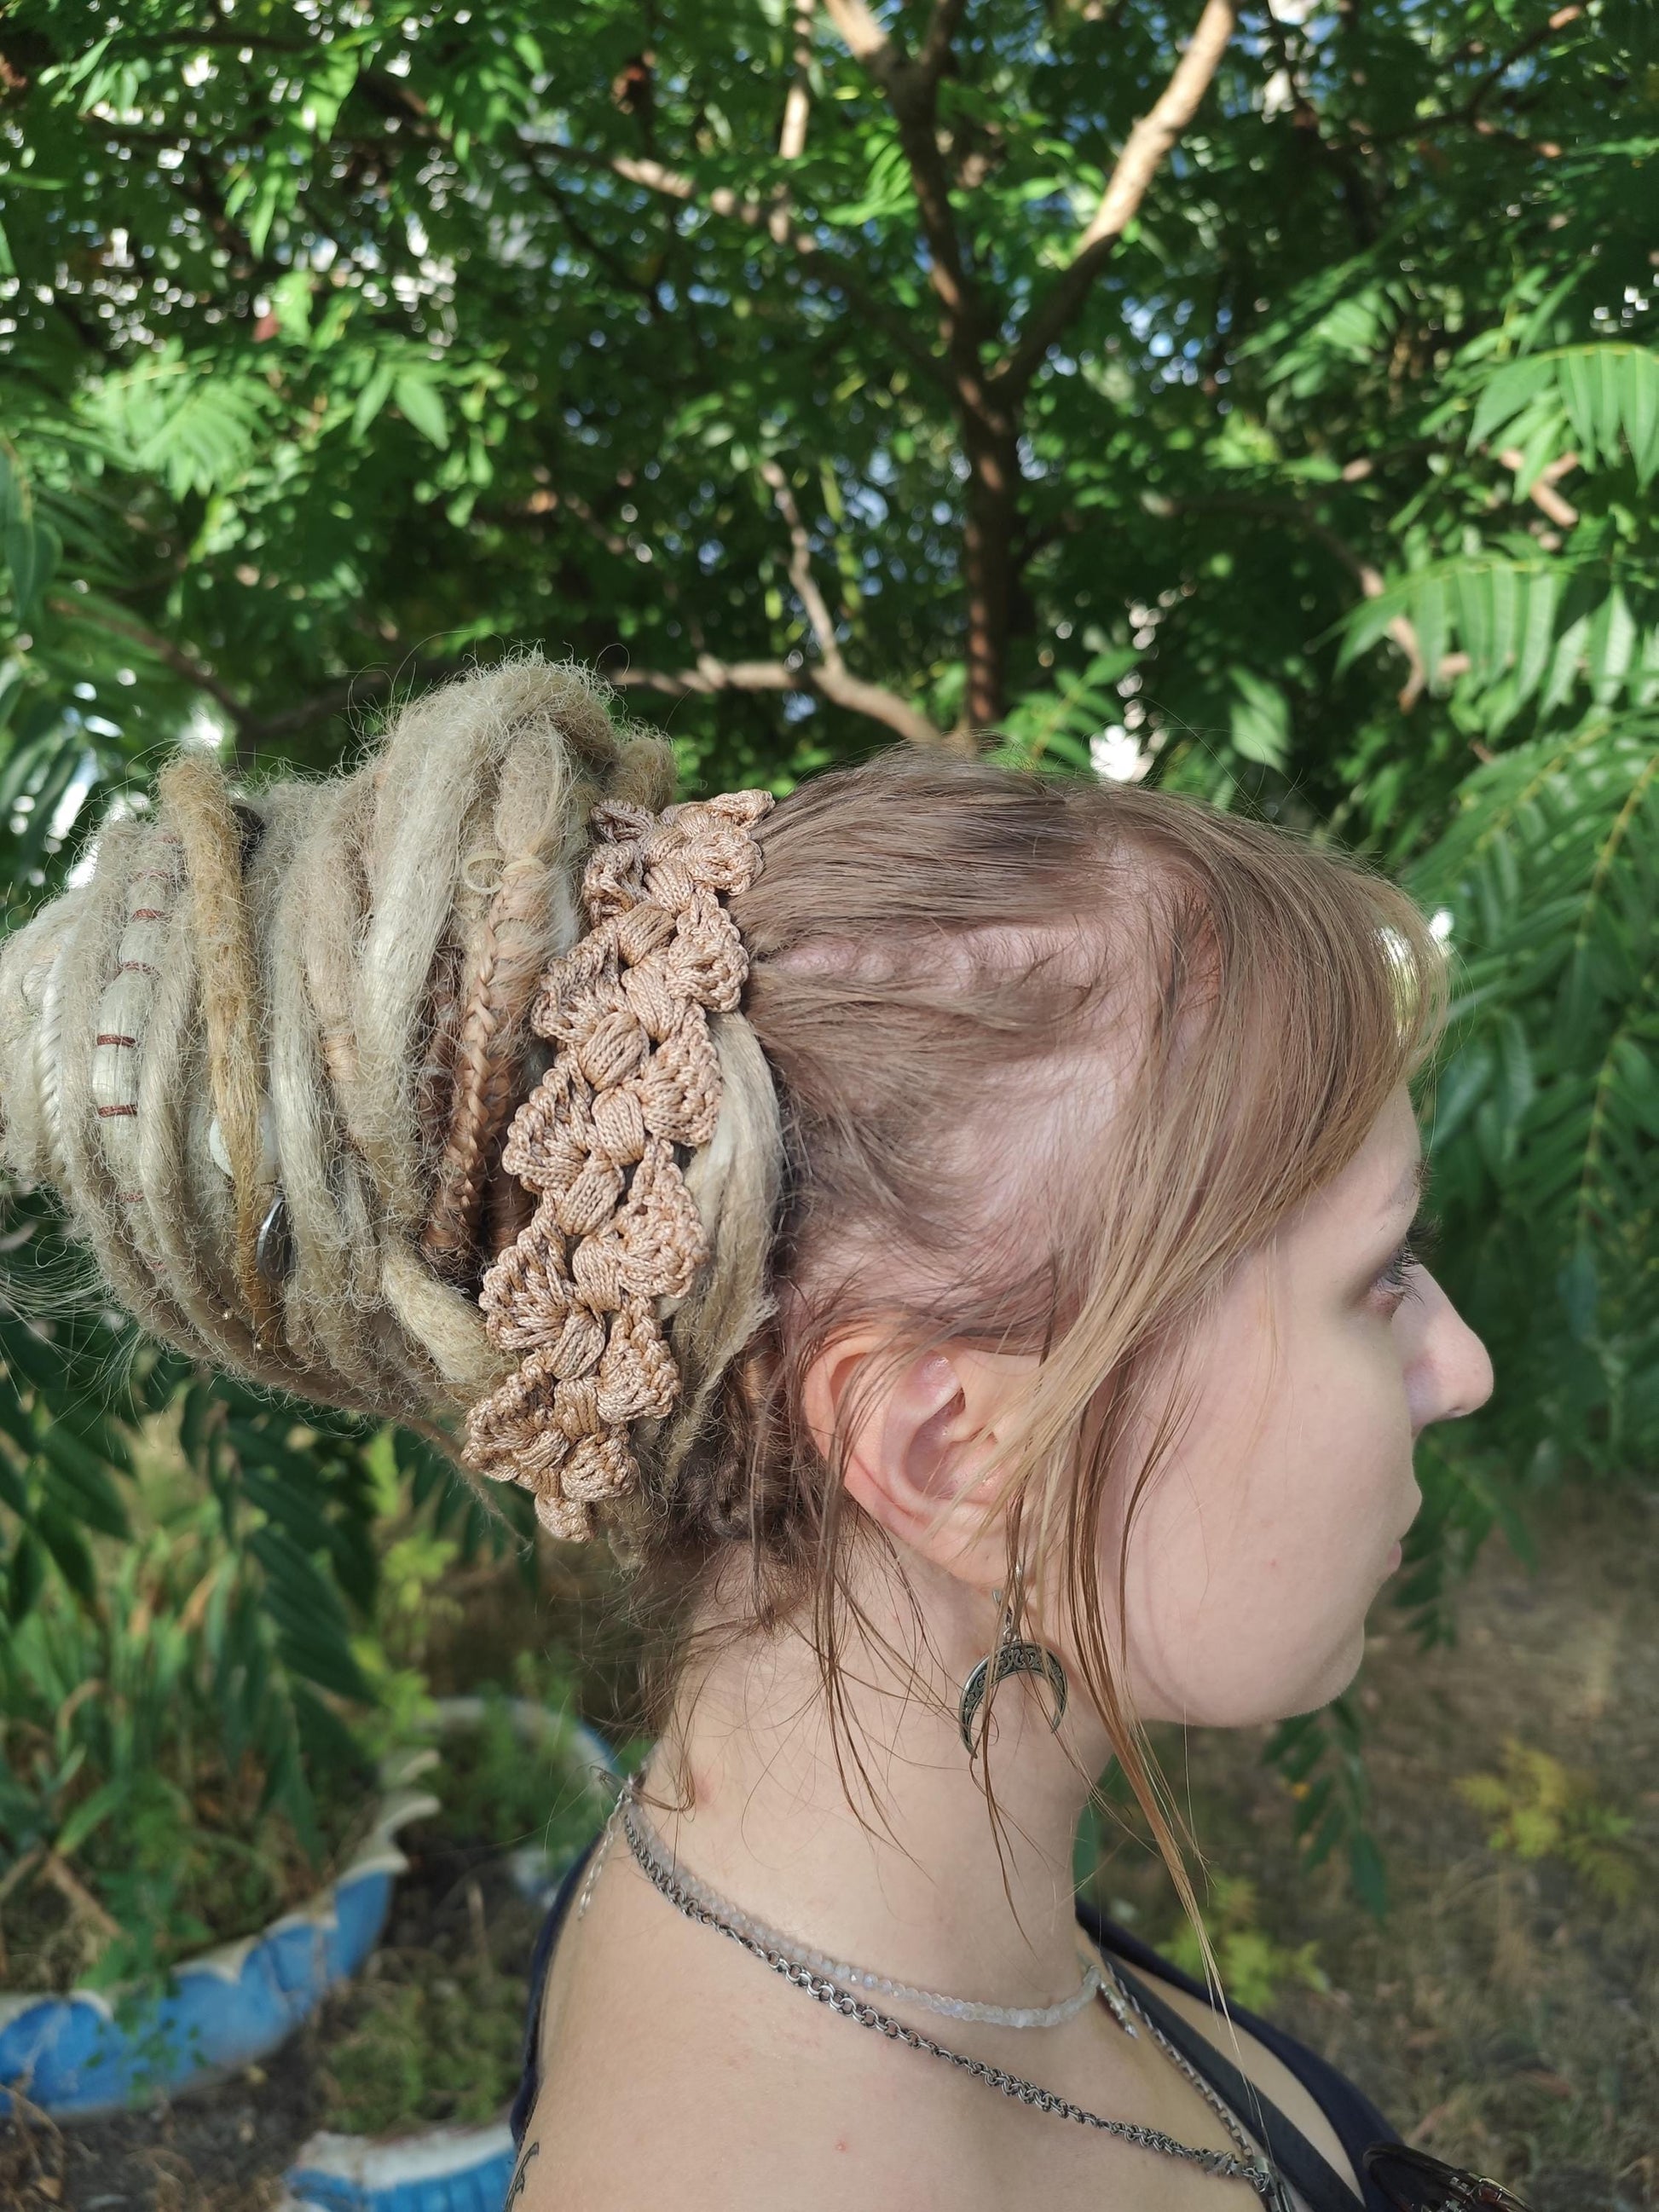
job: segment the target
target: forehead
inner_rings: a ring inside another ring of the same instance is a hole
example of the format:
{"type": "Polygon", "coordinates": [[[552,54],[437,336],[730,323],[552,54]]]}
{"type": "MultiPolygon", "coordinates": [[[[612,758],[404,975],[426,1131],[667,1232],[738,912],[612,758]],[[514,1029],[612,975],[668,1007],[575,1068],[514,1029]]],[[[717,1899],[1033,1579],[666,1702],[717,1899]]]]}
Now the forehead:
{"type": "Polygon", "coordinates": [[[1426,1156],[1419,1152],[1406,1168],[1388,1201],[1388,1211],[1396,1211],[1415,1206],[1426,1188],[1429,1178],[1429,1164],[1426,1156]]]}
{"type": "Polygon", "coordinates": [[[1416,1205],[1429,1171],[1409,1095],[1402,1085],[1378,1115],[1361,1147],[1339,1175],[1309,1202],[1310,1216],[1339,1220],[1346,1229],[1370,1229],[1381,1218],[1416,1205]]]}

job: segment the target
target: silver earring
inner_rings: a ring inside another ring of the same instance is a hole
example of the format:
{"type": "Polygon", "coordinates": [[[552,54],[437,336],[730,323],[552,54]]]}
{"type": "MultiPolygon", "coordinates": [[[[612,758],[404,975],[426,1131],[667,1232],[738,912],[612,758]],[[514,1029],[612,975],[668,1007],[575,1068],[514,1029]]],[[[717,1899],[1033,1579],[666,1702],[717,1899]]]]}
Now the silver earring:
{"type": "MultiPolygon", "coordinates": [[[[1004,1678],[1017,1673],[1030,1674],[1045,1679],[1054,1699],[1050,1722],[1051,1733],[1056,1731],[1066,1710],[1068,1687],[1065,1670],[1057,1655],[1042,1644],[1017,1638],[1013,1632],[1014,1607],[1011,1605],[1004,1611],[998,1644],[993,1655],[977,1663],[963,1688],[958,1710],[962,1740],[972,1763],[978,1757],[972,1724],[981,1705],[1004,1678]]],[[[994,1601],[1001,1604],[1003,1594],[1000,1589],[994,1593],[994,1601]]]]}

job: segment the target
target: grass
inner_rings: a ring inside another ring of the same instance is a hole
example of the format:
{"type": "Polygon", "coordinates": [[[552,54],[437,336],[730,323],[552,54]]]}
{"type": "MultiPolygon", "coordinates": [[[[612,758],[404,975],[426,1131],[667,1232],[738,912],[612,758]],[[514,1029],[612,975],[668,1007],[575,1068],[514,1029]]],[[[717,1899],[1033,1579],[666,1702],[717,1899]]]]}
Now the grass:
{"type": "Polygon", "coordinates": [[[559,1731],[527,1741],[517,1732],[505,1700],[488,1700],[483,1725],[445,1741],[442,1763],[428,1778],[442,1801],[442,1811],[402,1838],[411,1867],[394,1892],[393,1922],[361,1978],[330,2001],[319,2024],[318,2063],[326,2125],[346,2133],[378,2136],[437,2124],[477,2124],[498,2117],[519,2086],[527,1969],[543,1912],[515,1890],[503,1854],[519,1844],[537,1844],[559,1859],[574,1855],[603,1820],[610,1799],[586,1782],[574,1746],[559,1731]]]}
{"type": "Polygon", "coordinates": [[[411,2132],[428,2126],[481,2124],[497,2118],[516,2090],[520,2073],[526,1966],[534,1935],[533,1917],[525,1926],[509,1911],[483,1924],[477,1953],[457,1957],[440,1941],[387,1946],[377,1952],[358,1983],[332,2002],[322,2024],[318,2059],[325,2124],[337,2131],[368,2136],[411,2132]]]}

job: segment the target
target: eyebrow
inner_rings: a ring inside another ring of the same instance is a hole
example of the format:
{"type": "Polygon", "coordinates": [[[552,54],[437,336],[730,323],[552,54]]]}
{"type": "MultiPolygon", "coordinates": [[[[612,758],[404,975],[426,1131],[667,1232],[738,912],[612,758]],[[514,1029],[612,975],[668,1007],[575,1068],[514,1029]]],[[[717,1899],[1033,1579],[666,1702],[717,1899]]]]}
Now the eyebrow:
{"type": "Polygon", "coordinates": [[[1414,1207],[1425,1195],[1430,1187],[1432,1175],[1431,1164],[1426,1154],[1419,1154],[1409,1168],[1384,1208],[1385,1218],[1403,1210],[1409,1205],[1414,1207]]]}

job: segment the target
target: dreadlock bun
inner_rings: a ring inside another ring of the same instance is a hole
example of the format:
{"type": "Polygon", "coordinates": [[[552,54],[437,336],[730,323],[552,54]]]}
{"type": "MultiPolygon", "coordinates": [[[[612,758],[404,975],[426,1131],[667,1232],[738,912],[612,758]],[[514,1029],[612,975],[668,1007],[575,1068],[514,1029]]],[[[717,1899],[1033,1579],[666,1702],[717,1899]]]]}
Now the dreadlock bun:
{"type": "Polygon", "coordinates": [[[526,1194],[498,1166],[507,1122],[547,1062],[527,1016],[544,969],[577,938],[590,810],[603,799],[659,810],[673,797],[674,757],[665,740],[617,725],[608,691],[579,668],[526,654],[447,684],[407,706],[353,771],[322,780],[281,779],[234,798],[210,753],[181,754],[161,775],[153,806],[103,830],[88,877],[52,902],[0,951],[0,1153],[15,1177],[53,1188],[114,1296],[150,1333],[191,1354],[305,1398],[389,1418],[449,1424],[501,1375],[476,1299],[483,1268],[522,1224],[526,1194]]]}

